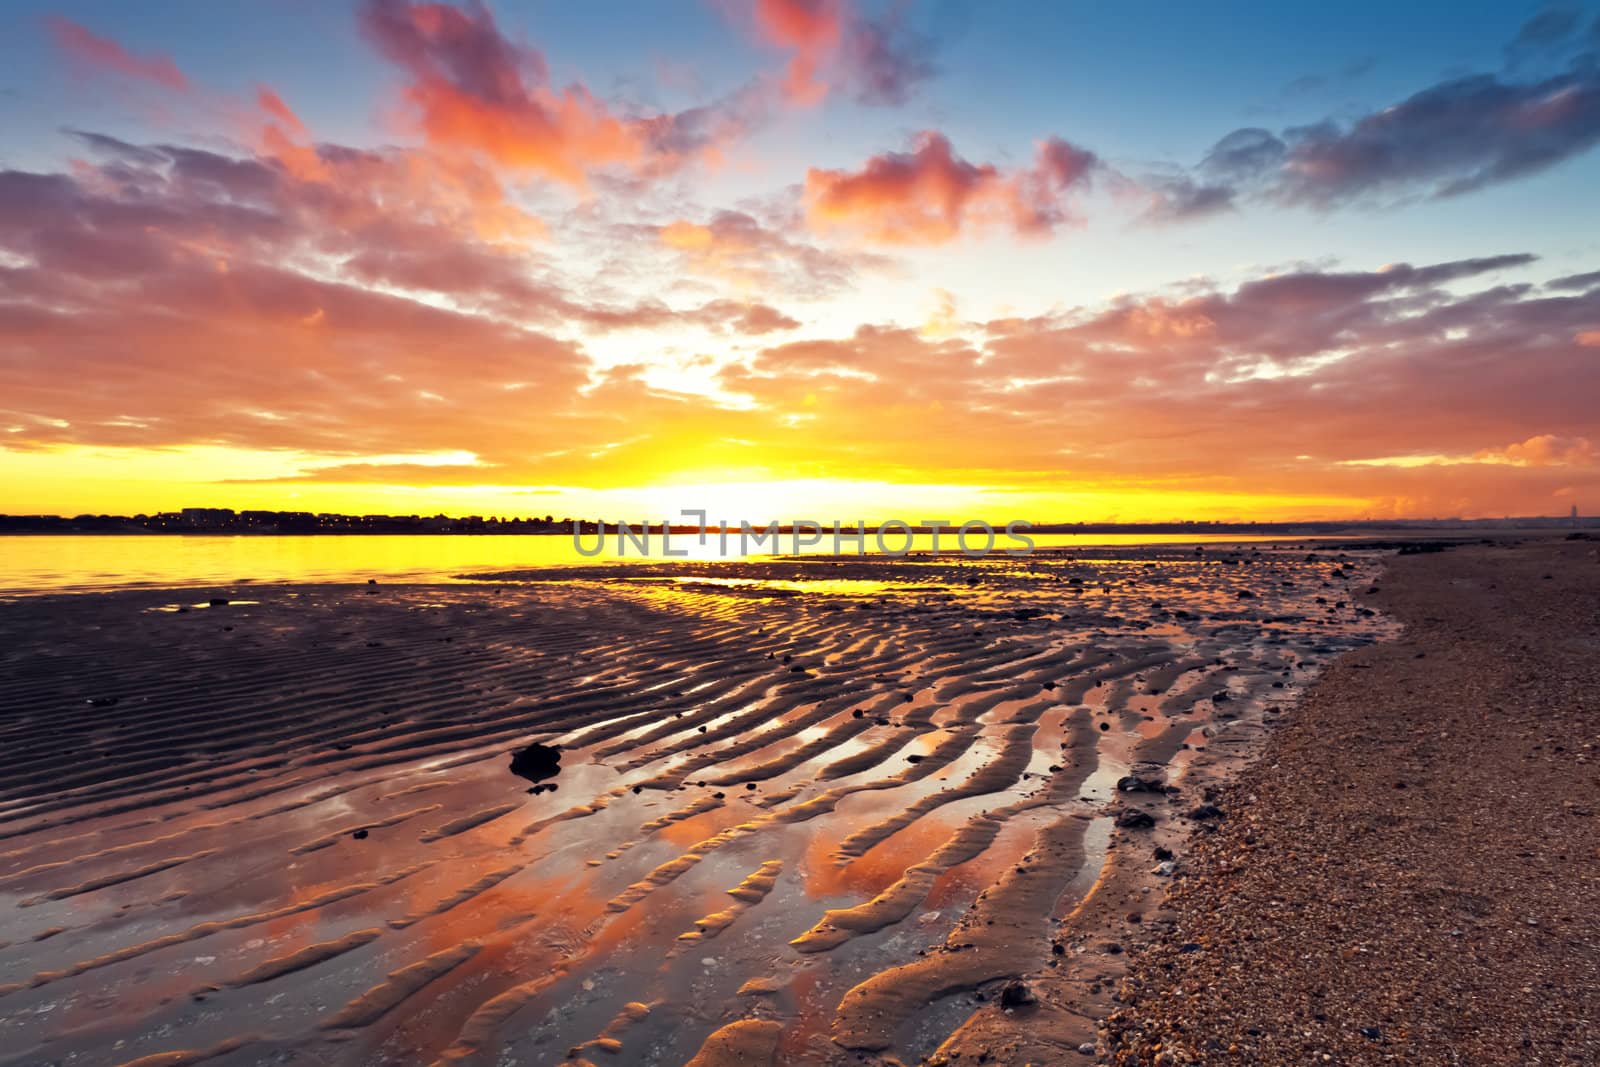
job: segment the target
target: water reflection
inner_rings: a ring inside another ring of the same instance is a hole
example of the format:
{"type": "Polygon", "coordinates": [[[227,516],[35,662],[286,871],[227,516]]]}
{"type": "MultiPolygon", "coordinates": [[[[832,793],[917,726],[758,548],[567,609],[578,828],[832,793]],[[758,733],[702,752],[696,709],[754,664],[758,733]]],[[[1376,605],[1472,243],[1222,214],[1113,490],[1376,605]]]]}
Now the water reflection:
{"type": "MultiPolygon", "coordinates": [[[[363,582],[367,580],[450,580],[461,573],[614,563],[662,562],[660,537],[647,540],[650,555],[642,557],[630,545],[626,555],[618,555],[614,537],[601,557],[584,557],[575,550],[571,536],[512,535],[478,536],[457,535],[261,536],[197,535],[17,535],[0,538],[0,594],[269,582],[363,582]]],[[[1034,534],[1038,548],[1156,544],[1245,544],[1298,539],[1226,535],[1034,534]]],[[[689,552],[684,562],[742,557],[718,554],[716,544],[699,545],[694,537],[674,538],[672,548],[689,552]]],[[[931,535],[913,538],[913,551],[930,553],[931,535]]]]}

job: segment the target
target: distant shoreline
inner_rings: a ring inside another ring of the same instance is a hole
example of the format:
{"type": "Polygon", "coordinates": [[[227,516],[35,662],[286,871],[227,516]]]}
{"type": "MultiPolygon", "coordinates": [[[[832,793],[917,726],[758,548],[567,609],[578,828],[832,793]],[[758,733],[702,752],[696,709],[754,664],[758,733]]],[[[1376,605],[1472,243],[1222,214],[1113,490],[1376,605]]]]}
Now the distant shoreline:
{"type": "MultiPolygon", "coordinates": [[[[1028,527],[1027,533],[1049,535],[1226,535],[1291,537],[1404,535],[1408,537],[1431,536],[1553,534],[1577,531],[1600,532],[1600,518],[1582,518],[1575,523],[1569,518],[1493,520],[1417,520],[1377,523],[1348,522],[1274,523],[1035,524],[1028,527]]],[[[70,525],[71,519],[33,525],[19,522],[33,517],[0,516],[0,536],[65,536],[384,537],[447,536],[458,537],[573,537],[574,527],[528,529],[502,528],[510,523],[462,528],[366,529],[334,528],[299,529],[255,528],[151,527],[132,525],[70,525]]],[[[577,532],[585,536],[617,530],[617,523],[582,520],[577,532]]],[[[629,524],[633,531],[659,535],[663,528],[660,523],[640,523],[629,524]]],[[[673,536],[699,535],[702,528],[675,524],[668,529],[673,536]]],[[[905,531],[915,535],[932,535],[934,528],[916,524],[905,531]]],[[[776,529],[785,536],[795,533],[796,527],[785,523],[776,529]]],[[[883,527],[869,523],[862,528],[871,535],[883,527]]],[[[943,526],[940,533],[953,533],[953,527],[943,526]]],[[[843,526],[847,533],[855,530],[854,523],[843,526]]],[[[729,534],[736,534],[740,527],[728,526],[729,534]]],[[[753,525],[764,534],[769,526],[753,525]]],[[[715,535],[715,526],[705,532],[715,535]]]]}

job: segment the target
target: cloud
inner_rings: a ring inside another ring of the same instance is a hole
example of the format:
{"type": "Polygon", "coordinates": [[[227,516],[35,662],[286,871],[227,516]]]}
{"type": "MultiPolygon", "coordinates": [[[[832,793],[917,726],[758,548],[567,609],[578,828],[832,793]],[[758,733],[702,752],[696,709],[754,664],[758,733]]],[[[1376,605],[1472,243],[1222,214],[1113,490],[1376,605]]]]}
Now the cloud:
{"type": "Polygon", "coordinates": [[[1234,210],[1237,193],[1235,189],[1225,184],[1205,184],[1185,175],[1146,178],[1143,189],[1149,200],[1149,206],[1141,216],[1140,221],[1150,223],[1175,223],[1192,221],[1234,210]]]}
{"type": "Polygon", "coordinates": [[[1476,75],[1441,83],[1344,128],[1330,122],[1290,131],[1282,167],[1269,184],[1270,194],[1285,201],[1325,208],[1359,199],[1419,192],[1432,197],[1455,196],[1536,173],[1588,150],[1600,141],[1600,75],[1582,72],[1529,83],[1507,83],[1492,75],[1476,75]]]}
{"type": "Polygon", "coordinates": [[[1476,74],[1440,82],[1397,103],[1344,123],[1331,119],[1274,133],[1258,127],[1237,129],[1217,142],[1193,172],[1166,183],[1154,181],[1155,194],[1173,205],[1155,210],[1158,218],[1177,219],[1210,213],[1185,209],[1197,199],[1220,206],[1246,197],[1327,211],[1353,204],[1387,204],[1409,197],[1448,198],[1533,175],[1588,151],[1600,140],[1600,70],[1591,63],[1576,65],[1571,72],[1529,81],[1509,80],[1506,75],[1476,74]]]}
{"type": "MultiPolygon", "coordinates": [[[[581,424],[603,436],[624,413],[583,406],[594,368],[575,336],[638,330],[766,338],[799,327],[799,321],[761,300],[720,297],[686,305],[593,299],[541,270],[537,252],[484,226],[483,190],[460,188],[427,157],[397,149],[375,152],[330,145],[305,146],[319,164],[313,177],[270,154],[236,156],[166,144],[138,145],[87,132],[77,138],[93,155],[65,175],[0,170],[0,327],[10,342],[0,357],[0,396],[22,430],[6,435],[7,448],[220,446],[350,456],[478,453],[485,464],[531,476],[529,455],[555,455],[581,424]]],[[[295,125],[281,100],[264,108],[283,126],[295,125]]]]}
{"type": "Polygon", "coordinates": [[[51,17],[47,24],[58,45],[72,58],[92,70],[108,71],[127,77],[149,81],[174,91],[186,91],[189,87],[189,81],[169,56],[137,56],[115,40],[98,35],[80,24],[63,17],[51,17]]]}
{"type": "Polygon", "coordinates": [[[1568,43],[1581,23],[1581,14],[1577,9],[1564,7],[1549,7],[1524,22],[1517,35],[1506,48],[1507,64],[1515,64],[1544,53],[1560,49],[1568,43]]]}
{"type": "Polygon", "coordinates": [[[922,84],[937,74],[931,39],[910,28],[903,18],[905,7],[896,7],[888,17],[878,22],[857,21],[845,38],[843,64],[857,101],[866,105],[899,106],[909,102],[922,84]]]}
{"type": "Polygon", "coordinates": [[[1591,467],[1600,463],[1600,452],[1588,438],[1540,434],[1504,447],[1481,449],[1470,454],[1413,454],[1344,460],[1344,464],[1350,466],[1410,469],[1482,465],[1522,467],[1591,467]]]}
{"type": "Polygon", "coordinates": [[[803,105],[817,104],[827,95],[828,86],[819,79],[820,68],[828,55],[837,48],[842,34],[840,5],[832,0],[757,0],[754,10],[755,25],[766,40],[793,52],[782,83],[785,96],[791,101],[803,105]]]}
{"type": "Polygon", "coordinates": [[[1551,8],[1527,21],[1507,50],[1507,69],[1499,73],[1479,73],[1442,80],[1397,102],[1347,120],[1329,119],[1275,131],[1259,127],[1238,128],[1217,141],[1196,166],[1173,173],[1149,175],[1140,182],[1150,203],[1145,221],[1176,222],[1205,217],[1249,201],[1330,211],[1355,206],[1387,206],[1415,198],[1445,199],[1525,178],[1580,156],[1600,142],[1600,69],[1591,53],[1573,55],[1560,73],[1550,74],[1552,64],[1575,49],[1600,45],[1600,36],[1585,47],[1576,34],[1579,17],[1567,8],[1551,8]],[[1541,64],[1547,74],[1532,73],[1541,64]]]}
{"type": "Polygon", "coordinates": [[[1541,434],[1507,446],[1503,449],[1480,452],[1474,458],[1480,461],[1493,460],[1524,466],[1594,466],[1600,463],[1600,450],[1586,437],[1565,437],[1552,434],[1541,434]]]}
{"type": "Polygon", "coordinates": [[[400,0],[372,0],[362,8],[362,27],[384,55],[411,74],[404,94],[421,132],[434,144],[471,148],[502,164],[579,185],[591,166],[639,162],[646,149],[640,129],[614,116],[581,85],[558,91],[549,86],[545,60],[536,50],[515,45],[501,35],[486,7],[463,10],[443,4],[415,4],[400,0]]]}
{"type": "MultiPolygon", "coordinates": [[[[0,393],[8,449],[220,447],[313,456],[300,466],[307,481],[407,485],[636,485],[694,470],[909,481],[996,485],[1066,495],[1083,486],[1154,492],[1231,493],[1246,485],[1263,499],[1368,501],[1371,511],[1542,509],[1558,490],[1600,495],[1593,449],[1599,370],[1581,338],[1600,329],[1600,291],[1493,283],[1494,272],[1532,265],[1525,253],[1359,270],[1294,270],[1225,288],[1202,283],[1033,318],[962,321],[957,330],[867,322],[840,337],[786,336],[800,321],[763,301],[724,295],[683,306],[592,300],[555,279],[529,248],[490,241],[447,190],[401,181],[411,157],[316,145],[331,180],[303,178],[272,156],[242,157],[84,135],[95,159],[68,175],[0,172],[0,393]],[[662,389],[647,364],[599,371],[570,332],[700,330],[740,341],[707,392],[662,389]],[[1474,457],[1485,460],[1427,467],[1373,464],[1370,457],[1474,457]],[[468,454],[475,464],[439,465],[414,458],[468,454]],[[805,453],[783,449],[803,431],[805,453]]],[[[776,235],[751,217],[718,217],[641,232],[674,256],[776,235]]],[[[1027,171],[1047,190],[1075,187],[1087,161],[1047,144],[1027,171]]],[[[969,166],[982,197],[1017,176],[969,166]]],[[[996,222],[1016,225],[1002,196],[996,222]]]]}
{"type": "Polygon", "coordinates": [[[1600,270],[1593,271],[1559,277],[1546,283],[1547,287],[1555,289],[1581,290],[1600,287],[1600,270]]]}
{"type": "Polygon", "coordinates": [[[674,253],[678,266],[700,277],[724,281],[743,291],[776,291],[812,299],[838,292],[851,284],[861,270],[883,267],[882,257],[821,248],[739,211],[720,211],[703,224],[679,219],[653,229],[659,243],[674,253]]]}
{"type": "Polygon", "coordinates": [[[472,153],[516,171],[535,174],[576,187],[584,187],[591,171],[615,166],[640,174],[662,174],[697,159],[716,159],[725,144],[744,133],[759,111],[748,93],[737,94],[718,105],[698,107],[676,114],[620,115],[579,83],[558,89],[550,83],[548,65],[538,49],[512,42],[501,32],[488,8],[478,3],[464,9],[441,3],[414,3],[409,0],[366,0],[361,10],[361,28],[382,54],[409,75],[402,94],[407,119],[435,148],[472,153]]]}
{"type": "Polygon", "coordinates": [[[791,52],[780,86],[783,97],[794,106],[813,106],[823,101],[836,87],[852,93],[858,102],[870,105],[898,106],[908,101],[920,84],[934,74],[931,40],[912,29],[905,21],[904,8],[896,7],[880,20],[864,18],[844,0],[756,0],[752,14],[757,35],[765,42],[791,52]]]}
{"type": "Polygon", "coordinates": [[[1088,188],[1100,165],[1094,154],[1054,137],[1038,143],[1033,166],[1008,172],[992,164],[973,164],[956,155],[948,139],[935,131],[916,134],[910,153],[886,153],[872,157],[856,172],[812,168],[807,172],[804,189],[807,217],[814,229],[847,231],[873,242],[896,245],[939,244],[952,240],[970,228],[1008,227],[1022,235],[1048,234],[1058,225],[1074,220],[1070,197],[1088,188]]]}
{"type": "Polygon", "coordinates": [[[1498,286],[1454,296],[1452,287],[1531,258],[1512,254],[1433,264],[1338,272],[1307,270],[1253,280],[1229,290],[1205,287],[1181,298],[1152,294],[1057,315],[974,324],[980,335],[865,325],[846,338],[778,344],[722,372],[723,387],[748,397],[757,411],[804,426],[819,469],[849,463],[863,477],[893,477],[914,469],[938,469],[951,480],[1004,485],[1143,484],[1158,492],[1249,485],[1255,493],[1293,495],[1311,492],[1373,500],[1373,510],[1498,511],[1514,502],[1535,515],[1561,485],[1600,493],[1581,441],[1599,437],[1587,397],[1600,385],[1600,371],[1572,339],[1575,326],[1600,316],[1600,295],[1544,297],[1528,286],[1498,286]],[[1505,458],[1418,471],[1428,456],[1471,457],[1493,440],[1523,443],[1496,451],[1505,458]],[[1371,456],[1413,457],[1405,463],[1374,463],[1371,456]]]}
{"type": "Polygon", "coordinates": [[[747,336],[757,336],[796,329],[800,326],[800,322],[765,304],[745,304],[735,301],[715,301],[697,310],[700,315],[709,317],[719,326],[747,336]]]}

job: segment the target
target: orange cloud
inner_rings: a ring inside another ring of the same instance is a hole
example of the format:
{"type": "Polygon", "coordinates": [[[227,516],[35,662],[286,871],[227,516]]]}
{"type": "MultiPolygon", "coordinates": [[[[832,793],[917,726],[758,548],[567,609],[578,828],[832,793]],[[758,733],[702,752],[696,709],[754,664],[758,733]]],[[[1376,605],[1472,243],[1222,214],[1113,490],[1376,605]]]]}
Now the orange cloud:
{"type": "Polygon", "coordinates": [[[277,93],[267,87],[259,87],[257,94],[257,101],[261,109],[293,133],[303,138],[309,135],[302,122],[277,93]]]}
{"type": "Polygon", "coordinates": [[[539,52],[512,43],[500,33],[488,8],[459,9],[445,4],[373,0],[363,10],[363,28],[383,53],[411,74],[403,93],[423,134],[433,143],[471,149],[507,166],[538,173],[578,186],[591,166],[637,162],[645,150],[638,130],[611,114],[580,85],[559,92],[546,85],[547,69],[539,52]]]}
{"type": "Polygon", "coordinates": [[[1507,446],[1503,449],[1479,452],[1473,458],[1479,461],[1502,462],[1528,466],[1593,466],[1600,462],[1600,450],[1586,437],[1567,437],[1551,434],[1541,434],[1507,446]]]}
{"type": "Polygon", "coordinates": [[[538,174],[581,189],[592,170],[618,166],[646,176],[671,170],[694,160],[715,161],[753,119],[751,102],[737,94],[728,101],[679,113],[638,116],[619,116],[580,83],[559,90],[549,84],[547,65],[540,51],[505,38],[488,9],[480,4],[464,9],[441,3],[414,3],[407,0],[368,0],[362,11],[362,27],[381,52],[409,74],[402,93],[410,120],[434,148],[472,154],[517,171],[538,174]]]}
{"type": "Polygon", "coordinates": [[[911,153],[886,153],[870,158],[859,172],[812,169],[806,175],[804,195],[808,219],[815,228],[849,230],[868,240],[889,244],[940,244],[955,238],[967,227],[1009,226],[1022,235],[1045,234],[1070,218],[1067,195],[1087,187],[1099,164],[1094,155],[1055,137],[1039,143],[1034,166],[1008,173],[991,164],[973,164],[956,155],[947,137],[931,130],[916,135],[911,153]]]}
{"type": "Polygon", "coordinates": [[[726,282],[741,290],[779,291],[812,298],[834,292],[852,283],[859,269],[882,266],[881,257],[824,249],[776,229],[743,212],[722,211],[703,224],[679,219],[654,229],[658,242],[675,253],[682,268],[699,276],[726,282]]]}
{"type": "Polygon", "coordinates": [[[174,91],[186,91],[189,87],[188,80],[170,57],[164,56],[143,57],[136,55],[114,40],[96,34],[80,24],[62,17],[52,17],[46,21],[59,46],[75,59],[92,68],[108,70],[125,76],[154,82],[174,91]]]}
{"type": "Polygon", "coordinates": [[[265,151],[280,162],[295,176],[306,181],[328,181],[332,174],[310,142],[310,135],[301,120],[275,92],[265,87],[259,87],[257,94],[257,105],[270,119],[260,133],[260,141],[265,151]]]}

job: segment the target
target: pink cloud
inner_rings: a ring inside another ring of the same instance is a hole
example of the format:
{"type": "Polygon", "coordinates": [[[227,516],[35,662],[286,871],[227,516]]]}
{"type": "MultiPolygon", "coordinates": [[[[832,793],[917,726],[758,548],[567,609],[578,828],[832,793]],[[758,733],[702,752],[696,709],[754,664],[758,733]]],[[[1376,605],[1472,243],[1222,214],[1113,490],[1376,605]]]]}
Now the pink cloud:
{"type": "Polygon", "coordinates": [[[828,94],[828,85],[818,78],[820,68],[828,55],[838,46],[842,31],[841,5],[835,0],[757,0],[754,13],[757,28],[770,43],[794,50],[783,83],[784,94],[792,103],[811,105],[819,102],[828,94]]]}
{"type": "Polygon", "coordinates": [[[766,43],[791,53],[780,87],[784,99],[794,106],[816,106],[838,88],[852,92],[859,103],[895,106],[904,103],[919,83],[934,73],[928,57],[929,43],[905,27],[899,6],[881,20],[862,17],[847,0],[756,0],[752,15],[758,37],[766,43]]]}
{"type": "Polygon", "coordinates": [[[51,17],[47,23],[59,46],[74,59],[93,69],[106,70],[125,76],[150,81],[175,91],[186,91],[189,87],[188,80],[170,57],[157,55],[137,56],[115,40],[98,35],[80,24],[63,17],[51,17]]]}

